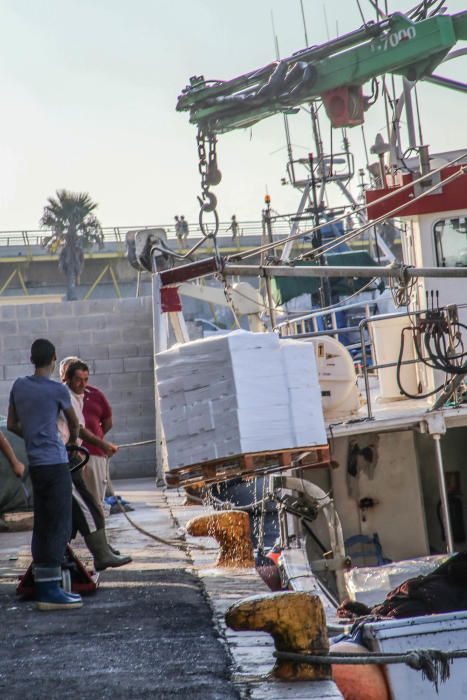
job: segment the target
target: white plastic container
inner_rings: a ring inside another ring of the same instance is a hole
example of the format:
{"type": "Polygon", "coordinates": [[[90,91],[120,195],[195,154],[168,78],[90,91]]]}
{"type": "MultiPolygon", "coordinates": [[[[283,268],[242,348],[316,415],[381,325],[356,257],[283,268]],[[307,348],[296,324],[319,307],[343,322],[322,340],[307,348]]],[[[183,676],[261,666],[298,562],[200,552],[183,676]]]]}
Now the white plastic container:
{"type": "MultiPolygon", "coordinates": [[[[402,330],[411,325],[409,317],[405,314],[393,318],[380,320],[370,324],[370,329],[373,336],[377,365],[392,363],[397,363],[400,351],[402,330]]],[[[380,399],[388,401],[402,400],[406,398],[401,392],[397,382],[397,367],[392,367],[378,370],[378,375],[380,391],[380,399]]],[[[418,386],[416,363],[401,366],[400,378],[402,386],[409,394],[418,395],[418,386]]],[[[402,361],[415,360],[415,349],[413,343],[411,331],[404,331],[404,351],[402,361]]]]}

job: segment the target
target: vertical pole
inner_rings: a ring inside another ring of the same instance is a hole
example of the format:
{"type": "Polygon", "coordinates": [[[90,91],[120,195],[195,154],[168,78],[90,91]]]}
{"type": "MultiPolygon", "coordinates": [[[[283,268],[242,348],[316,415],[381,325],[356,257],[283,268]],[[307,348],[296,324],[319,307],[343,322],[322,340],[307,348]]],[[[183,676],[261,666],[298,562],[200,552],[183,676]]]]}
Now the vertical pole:
{"type": "Polygon", "coordinates": [[[403,78],[403,90],[405,107],[407,126],[409,148],[415,148],[416,144],[415,127],[411,92],[413,85],[405,78],[403,78]]]}
{"type": "MultiPolygon", "coordinates": [[[[314,225],[317,229],[314,233],[312,243],[313,248],[319,248],[322,244],[322,235],[320,225],[320,218],[319,214],[320,208],[320,203],[317,198],[317,187],[315,175],[314,157],[312,153],[308,154],[310,173],[310,178],[312,199],[313,205],[314,225]]],[[[329,280],[325,275],[319,279],[321,284],[319,291],[321,307],[324,308],[331,304],[331,292],[329,280]]],[[[327,263],[323,254],[318,257],[319,264],[323,266],[327,263]]],[[[318,169],[322,161],[322,155],[318,163],[318,169]]],[[[322,154],[322,149],[318,152],[322,154]]]]}
{"type": "Polygon", "coordinates": [[[368,325],[368,319],[364,319],[359,323],[360,341],[362,352],[362,369],[364,377],[368,419],[372,419],[373,417],[372,413],[371,396],[369,384],[366,345],[364,332],[367,325],[368,335],[370,343],[370,347],[372,347],[372,342],[370,332],[368,325]]]}
{"type": "MultiPolygon", "coordinates": [[[[298,209],[294,218],[293,224],[291,228],[289,236],[292,237],[297,233],[300,223],[300,218],[303,212],[309,196],[311,185],[310,183],[307,183],[304,188],[298,209]]],[[[288,261],[293,247],[295,243],[295,240],[291,240],[285,244],[281,257],[281,261],[288,261]]]]}
{"type": "MultiPolygon", "coordinates": [[[[265,202],[266,206],[264,212],[264,220],[267,237],[267,242],[273,244],[273,236],[271,218],[270,199],[269,195],[266,195],[265,202]]],[[[275,258],[275,248],[271,248],[270,253],[275,258]]]]}
{"type": "Polygon", "coordinates": [[[274,306],[273,301],[271,285],[271,280],[266,271],[265,274],[265,278],[266,288],[268,303],[270,320],[271,326],[271,330],[275,329],[276,323],[276,319],[274,306]]]}
{"type": "Polygon", "coordinates": [[[155,418],[156,454],[156,486],[162,486],[165,484],[164,475],[163,434],[160,413],[160,401],[157,388],[156,369],[156,355],[160,352],[167,349],[168,342],[167,338],[166,325],[163,318],[161,302],[161,286],[160,275],[157,270],[156,255],[152,256],[152,269],[153,267],[152,282],[153,314],[153,341],[154,363],[155,418]]]}
{"type": "Polygon", "coordinates": [[[441,512],[447,546],[448,553],[454,553],[454,545],[450,518],[448,501],[444,471],[443,466],[443,461],[440,441],[441,437],[439,434],[433,434],[433,438],[435,447],[436,463],[439,489],[441,500],[441,512]]]}

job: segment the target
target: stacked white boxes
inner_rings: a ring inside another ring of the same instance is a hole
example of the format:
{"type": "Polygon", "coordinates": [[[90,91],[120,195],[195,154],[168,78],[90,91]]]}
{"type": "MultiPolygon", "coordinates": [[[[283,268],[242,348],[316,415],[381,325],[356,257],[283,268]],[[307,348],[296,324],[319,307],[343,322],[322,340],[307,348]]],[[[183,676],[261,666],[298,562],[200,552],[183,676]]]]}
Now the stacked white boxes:
{"type": "Polygon", "coordinates": [[[327,443],[313,345],[302,341],[280,340],[275,333],[252,333],[244,331],[235,331],[225,335],[198,340],[177,346],[156,356],[156,375],[168,467],[174,469],[206,461],[250,452],[275,451],[303,446],[322,445],[327,443]]]}

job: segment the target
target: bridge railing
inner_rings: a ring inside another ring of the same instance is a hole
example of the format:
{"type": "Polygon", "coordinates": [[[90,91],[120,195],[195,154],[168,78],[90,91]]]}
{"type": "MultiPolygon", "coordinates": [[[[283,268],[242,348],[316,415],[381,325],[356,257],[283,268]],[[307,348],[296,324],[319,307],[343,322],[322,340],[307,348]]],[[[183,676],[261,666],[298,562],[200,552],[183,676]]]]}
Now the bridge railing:
{"type": "MultiPolygon", "coordinates": [[[[8,230],[0,231],[0,246],[43,246],[45,239],[52,233],[47,229],[30,229],[26,230],[8,230]]],[[[169,239],[176,239],[175,228],[173,224],[154,224],[152,225],[102,227],[104,243],[120,243],[124,244],[126,233],[133,230],[160,228],[164,228],[169,239]]],[[[259,237],[262,233],[262,221],[239,221],[238,237],[251,236],[259,237]]],[[[286,220],[281,220],[273,223],[273,234],[285,236],[290,232],[290,226],[286,220]]],[[[218,235],[221,239],[232,238],[232,231],[228,229],[231,221],[221,222],[218,235]]],[[[189,224],[189,238],[199,238],[201,234],[199,224],[189,224]]]]}
{"type": "MultiPolygon", "coordinates": [[[[0,257],[20,256],[31,259],[48,255],[58,255],[59,250],[45,246],[44,242],[51,232],[46,229],[31,229],[29,230],[10,230],[0,231],[0,257]]],[[[100,252],[117,253],[124,256],[126,252],[125,243],[126,233],[133,230],[163,228],[166,232],[168,239],[172,242],[172,247],[188,247],[198,241],[202,236],[199,225],[189,223],[188,243],[179,244],[177,240],[174,224],[102,227],[104,248],[94,245],[89,248],[88,253],[92,255],[100,252]]],[[[225,249],[231,247],[246,248],[260,244],[263,232],[262,221],[258,220],[238,221],[238,234],[234,241],[230,228],[230,221],[220,223],[218,238],[220,247],[225,249]]],[[[287,218],[280,218],[272,222],[272,234],[273,240],[285,238],[290,232],[290,224],[287,218]]],[[[357,240],[351,243],[351,248],[366,249],[370,244],[370,236],[363,235],[357,240]]],[[[309,248],[310,240],[305,238],[297,242],[297,249],[309,248]]],[[[308,222],[302,222],[296,233],[306,232],[312,225],[308,222]]],[[[208,240],[207,249],[212,248],[212,244],[208,240]]]]}

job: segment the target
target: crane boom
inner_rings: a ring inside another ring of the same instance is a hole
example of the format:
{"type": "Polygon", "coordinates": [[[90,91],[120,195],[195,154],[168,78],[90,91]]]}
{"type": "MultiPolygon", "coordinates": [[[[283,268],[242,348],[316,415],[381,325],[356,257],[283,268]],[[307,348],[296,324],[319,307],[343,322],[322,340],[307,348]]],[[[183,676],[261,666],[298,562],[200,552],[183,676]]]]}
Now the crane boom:
{"type": "Polygon", "coordinates": [[[294,113],[302,104],[318,99],[322,99],[333,126],[351,126],[363,123],[363,114],[369,103],[362,91],[363,84],[374,78],[387,73],[402,75],[412,82],[429,77],[459,40],[467,40],[467,11],[452,15],[438,15],[414,22],[402,13],[395,13],[379,22],[369,23],[359,29],[320,45],[306,48],[290,56],[228,81],[208,81],[202,76],[194,76],[178,98],[177,111],[190,111],[190,121],[212,135],[251,125],[276,113],[294,113]]]}

